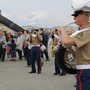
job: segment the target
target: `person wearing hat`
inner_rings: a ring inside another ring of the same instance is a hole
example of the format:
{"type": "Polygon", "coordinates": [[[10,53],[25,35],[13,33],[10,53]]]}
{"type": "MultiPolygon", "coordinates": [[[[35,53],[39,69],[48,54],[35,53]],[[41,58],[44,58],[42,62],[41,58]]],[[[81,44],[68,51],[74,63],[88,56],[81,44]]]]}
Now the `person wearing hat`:
{"type": "Polygon", "coordinates": [[[90,90],[90,24],[89,20],[90,8],[85,6],[85,7],[82,8],[78,10],[74,11],[75,12],[71,15],[74,16],[74,19],[77,25],[79,25],[80,29],[81,30],[77,31],[70,36],[66,33],[66,27],[63,26],[63,27],[58,28],[58,29],[61,33],[62,40],[63,44],[67,46],[71,46],[71,45],[76,47],[77,48],[76,51],[76,61],[77,77],[77,81],[76,90],[90,90]]]}
{"type": "Polygon", "coordinates": [[[32,35],[30,37],[31,50],[30,51],[30,57],[31,61],[30,59],[31,65],[31,72],[28,73],[32,74],[30,73],[36,73],[36,68],[35,63],[36,65],[35,60],[37,63],[37,74],[41,74],[42,66],[41,55],[41,51],[40,44],[42,40],[42,36],[38,34],[38,29],[34,29],[36,30],[33,30],[32,35]]]}

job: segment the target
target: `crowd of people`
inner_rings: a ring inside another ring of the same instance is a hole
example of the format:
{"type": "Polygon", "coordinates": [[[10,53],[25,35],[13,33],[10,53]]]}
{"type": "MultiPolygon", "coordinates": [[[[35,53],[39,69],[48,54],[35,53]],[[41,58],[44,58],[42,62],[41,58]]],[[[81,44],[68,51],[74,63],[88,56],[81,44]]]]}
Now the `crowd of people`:
{"type": "MultiPolygon", "coordinates": [[[[42,28],[38,29],[35,29],[28,33],[28,31],[26,30],[22,32],[19,32],[12,34],[11,33],[7,34],[7,33],[0,30],[0,57],[2,62],[6,61],[5,60],[5,56],[7,56],[6,60],[7,59],[11,61],[15,61],[17,60],[17,56],[16,51],[18,54],[18,60],[22,60],[23,58],[27,60],[27,65],[28,67],[31,66],[31,71],[29,72],[30,74],[33,73],[41,74],[43,63],[43,58],[44,58],[43,54],[45,54],[46,61],[50,61],[50,57],[48,54],[48,45],[51,44],[52,44],[52,48],[51,51],[52,55],[50,56],[54,57],[55,65],[55,72],[52,74],[55,75],[60,75],[58,76],[66,75],[66,72],[62,69],[60,67],[58,63],[57,48],[59,46],[63,47],[64,44],[64,46],[75,46],[76,48],[76,61],[77,77],[76,75],[77,81],[76,85],[77,89],[75,90],[89,90],[90,88],[90,84],[89,86],[90,80],[90,38],[89,40],[90,34],[90,28],[89,15],[88,13],[90,13],[87,9],[87,12],[84,10],[77,10],[79,11],[75,11],[74,14],[71,15],[74,16],[74,19],[76,23],[79,27],[79,31],[71,35],[67,34],[66,27],[61,27],[58,29],[56,29],[49,34],[45,33],[45,32],[42,28]],[[37,69],[35,65],[35,64],[37,64],[37,69]],[[63,45],[61,44],[63,43],[63,45]]],[[[60,61],[60,58],[59,59],[60,61]]]]}
{"type": "Polygon", "coordinates": [[[57,59],[56,61],[57,57],[56,59],[56,53],[55,55],[56,52],[53,48],[57,45],[59,44],[60,38],[57,32],[59,31],[55,30],[53,31],[55,32],[48,33],[47,34],[43,28],[39,28],[41,29],[35,29],[30,32],[27,31],[29,30],[26,30],[22,32],[21,31],[19,32],[13,33],[15,34],[10,33],[0,30],[0,58],[3,63],[5,60],[12,61],[18,61],[23,60],[23,59],[27,61],[27,63],[26,67],[30,67],[31,69],[32,70],[28,73],[36,73],[36,71],[39,75],[40,74],[42,70],[43,63],[44,57],[46,60],[44,61],[50,61],[50,56],[55,57],[55,73],[52,75],[66,75],[66,73],[63,73],[60,68],[58,64],[57,62],[56,64],[57,59]],[[54,55],[49,55],[48,52],[48,45],[49,45],[53,46],[51,47],[51,51],[50,52],[54,55]],[[37,61],[37,71],[35,65],[37,61]]]}

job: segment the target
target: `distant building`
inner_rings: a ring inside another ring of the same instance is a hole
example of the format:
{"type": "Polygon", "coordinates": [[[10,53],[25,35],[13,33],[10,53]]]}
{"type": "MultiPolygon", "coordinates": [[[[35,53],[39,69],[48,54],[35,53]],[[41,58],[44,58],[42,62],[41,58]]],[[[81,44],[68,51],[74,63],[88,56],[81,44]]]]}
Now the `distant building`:
{"type": "Polygon", "coordinates": [[[8,32],[14,33],[15,31],[2,24],[0,22],[0,30],[2,30],[8,32]]]}
{"type": "MultiPolygon", "coordinates": [[[[16,32],[12,29],[11,29],[4,25],[0,23],[0,30],[6,31],[7,32],[14,33],[16,32]]],[[[34,29],[39,29],[41,27],[31,26],[21,26],[22,28],[29,31],[30,32],[34,29]]],[[[47,34],[47,32],[50,32],[52,31],[52,28],[43,28],[47,34]]]]}
{"type": "MultiPolygon", "coordinates": [[[[11,29],[4,25],[0,23],[0,30],[2,30],[8,32],[14,33],[15,31],[12,29],[11,29]]],[[[28,30],[38,29],[38,27],[32,26],[21,26],[23,29],[28,30]]]]}

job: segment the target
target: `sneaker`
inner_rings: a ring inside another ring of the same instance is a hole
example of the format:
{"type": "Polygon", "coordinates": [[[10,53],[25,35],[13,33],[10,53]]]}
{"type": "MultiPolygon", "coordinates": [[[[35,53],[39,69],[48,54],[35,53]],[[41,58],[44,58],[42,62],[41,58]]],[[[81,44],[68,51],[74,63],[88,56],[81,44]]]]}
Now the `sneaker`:
{"type": "Polygon", "coordinates": [[[37,73],[37,74],[41,74],[41,71],[40,71],[38,72],[37,73]]]}
{"type": "Polygon", "coordinates": [[[46,58],[46,61],[50,61],[49,57],[47,60],[46,58]]]}
{"type": "Polygon", "coordinates": [[[67,74],[59,74],[59,76],[65,76],[67,74]]]}
{"type": "Polygon", "coordinates": [[[58,73],[53,73],[53,75],[58,75],[58,73]]]}
{"type": "Polygon", "coordinates": [[[33,71],[29,72],[29,74],[34,73],[36,73],[36,71],[33,71]]]}
{"type": "Polygon", "coordinates": [[[23,60],[24,59],[19,59],[19,61],[23,60]]]}

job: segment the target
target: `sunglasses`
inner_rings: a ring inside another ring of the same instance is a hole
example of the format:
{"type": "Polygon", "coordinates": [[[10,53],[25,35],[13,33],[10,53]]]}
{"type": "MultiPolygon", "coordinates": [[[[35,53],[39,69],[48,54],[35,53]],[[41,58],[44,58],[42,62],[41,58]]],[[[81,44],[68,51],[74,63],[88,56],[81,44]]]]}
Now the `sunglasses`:
{"type": "Polygon", "coordinates": [[[76,17],[80,14],[75,14],[74,17],[76,17]]]}

